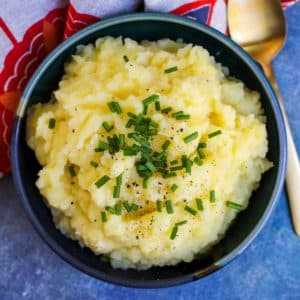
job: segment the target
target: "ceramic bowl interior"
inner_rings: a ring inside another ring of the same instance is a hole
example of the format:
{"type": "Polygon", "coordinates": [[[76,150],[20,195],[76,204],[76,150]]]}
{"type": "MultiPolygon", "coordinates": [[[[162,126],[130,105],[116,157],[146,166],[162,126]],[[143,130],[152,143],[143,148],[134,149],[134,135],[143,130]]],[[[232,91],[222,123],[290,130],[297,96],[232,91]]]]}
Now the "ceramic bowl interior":
{"type": "Polygon", "coordinates": [[[21,200],[32,223],[42,237],[55,252],[72,265],[89,274],[103,280],[122,285],[140,287],[160,287],[173,285],[190,281],[200,278],[223,266],[243,251],[262,227],[269,215],[281,188],[284,177],[286,154],[286,147],[285,134],[281,115],[274,95],[259,66],[251,60],[249,56],[229,39],[212,29],[187,19],[170,15],[152,14],[134,14],[111,19],[97,23],[79,32],[58,47],[43,63],[38,69],[29,83],[23,95],[16,120],[12,144],[12,157],[14,178],[21,200]],[[263,176],[260,186],[253,194],[248,208],[240,214],[227,232],[225,237],[206,254],[190,263],[181,263],[175,266],[157,267],[143,271],[114,269],[107,263],[103,262],[87,248],[81,248],[77,242],[67,238],[58,231],[55,227],[49,210],[45,205],[39,192],[35,185],[40,167],[33,152],[28,148],[25,142],[25,132],[26,114],[28,107],[35,103],[49,101],[52,91],[56,89],[63,73],[64,64],[75,51],[78,45],[92,43],[98,38],[105,35],[129,37],[136,40],[155,40],[163,38],[182,39],[186,42],[204,46],[216,60],[229,68],[231,75],[244,82],[251,89],[257,90],[261,95],[261,101],[267,117],[267,127],[269,142],[268,158],[274,162],[274,167],[263,176]]]}

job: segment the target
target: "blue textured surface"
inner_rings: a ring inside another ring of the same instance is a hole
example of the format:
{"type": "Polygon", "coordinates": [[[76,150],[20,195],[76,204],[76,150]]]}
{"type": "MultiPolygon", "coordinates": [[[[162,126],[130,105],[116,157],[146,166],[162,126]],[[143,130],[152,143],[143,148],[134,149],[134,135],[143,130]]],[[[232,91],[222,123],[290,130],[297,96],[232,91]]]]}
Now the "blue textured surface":
{"type": "MultiPolygon", "coordinates": [[[[286,196],[282,194],[278,204],[266,226],[247,250],[230,264],[221,270],[199,281],[181,286],[156,290],[143,290],[120,287],[98,281],[74,269],[65,263],[52,252],[37,235],[25,216],[22,208],[18,200],[10,177],[0,180],[0,299],[100,299],[167,299],[300,299],[300,239],[296,237],[292,229],[286,196]]],[[[300,3],[286,11],[289,31],[287,44],[275,61],[275,70],[281,91],[285,102],[298,151],[300,152],[300,20],[300,3]]]]}

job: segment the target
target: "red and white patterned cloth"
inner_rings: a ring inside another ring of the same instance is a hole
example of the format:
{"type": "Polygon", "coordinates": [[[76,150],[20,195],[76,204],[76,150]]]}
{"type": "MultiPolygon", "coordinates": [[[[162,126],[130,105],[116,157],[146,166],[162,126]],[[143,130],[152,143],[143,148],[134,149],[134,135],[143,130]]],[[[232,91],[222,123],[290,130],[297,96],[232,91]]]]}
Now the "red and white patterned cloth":
{"type": "MultiPolygon", "coordinates": [[[[105,18],[135,11],[144,6],[145,11],[171,13],[185,16],[214,27],[224,33],[227,33],[226,16],[226,6],[227,0],[131,0],[41,0],[11,0],[2,2],[0,13],[0,129],[0,176],[10,173],[9,148],[13,120],[20,96],[32,74],[41,62],[60,42],[79,30],[97,21],[105,18]]],[[[286,8],[298,0],[281,0],[282,6],[286,8]]]]}

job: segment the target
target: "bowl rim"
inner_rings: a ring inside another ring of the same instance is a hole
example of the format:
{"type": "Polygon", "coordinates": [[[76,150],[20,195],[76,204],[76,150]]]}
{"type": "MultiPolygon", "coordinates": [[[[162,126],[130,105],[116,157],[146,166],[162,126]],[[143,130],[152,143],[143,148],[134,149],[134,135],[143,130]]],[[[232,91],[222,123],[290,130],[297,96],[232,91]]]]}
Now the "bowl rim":
{"type": "Polygon", "coordinates": [[[77,269],[98,279],[111,283],[129,287],[142,288],[158,288],[172,286],[189,282],[199,279],[223,267],[243,252],[259,233],[266,223],[279,197],[284,182],[287,157],[287,144],[285,127],[281,110],[278,101],[270,84],[259,65],[239,46],[228,37],[215,29],[204,24],[196,22],[184,17],[161,13],[134,13],[111,18],[97,22],[79,31],[64,41],[49,54],[39,66],[34,73],[28,83],[22,95],[17,111],[13,129],[11,148],[11,155],[13,179],[20,199],[27,216],[41,238],[47,243],[49,247],[65,261],[77,269]],[[21,121],[20,117],[24,115],[29,97],[39,78],[48,68],[48,67],[63,51],[83,37],[91,34],[96,31],[115,25],[136,21],[161,21],[169,23],[175,23],[198,30],[222,43],[243,60],[243,61],[256,76],[266,93],[272,107],[275,121],[278,127],[279,147],[279,164],[274,187],[270,200],[262,216],[250,233],[237,247],[228,254],[215,262],[205,270],[197,271],[187,274],[181,275],[175,278],[158,280],[136,280],[117,277],[109,275],[102,271],[90,267],[75,258],[50,236],[39,222],[36,217],[27,199],[20,172],[20,162],[18,154],[18,149],[20,138],[20,129],[21,121]]]}

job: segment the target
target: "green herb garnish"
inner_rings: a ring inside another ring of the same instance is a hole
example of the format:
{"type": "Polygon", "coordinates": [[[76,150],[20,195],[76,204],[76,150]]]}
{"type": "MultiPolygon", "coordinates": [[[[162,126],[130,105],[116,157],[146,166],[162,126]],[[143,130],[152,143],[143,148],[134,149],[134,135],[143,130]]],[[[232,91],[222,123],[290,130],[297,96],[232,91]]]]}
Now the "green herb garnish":
{"type": "Polygon", "coordinates": [[[122,203],[124,207],[128,213],[131,211],[131,207],[128,202],[129,201],[125,201],[122,203]]]}
{"type": "Polygon", "coordinates": [[[238,210],[242,210],[244,208],[243,205],[239,204],[235,202],[230,201],[226,201],[226,206],[230,208],[238,210]]]}
{"type": "Polygon", "coordinates": [[[193,133],[187,136],[183,139],[186,144],[198,138],[198,132],[193,132],[193,133]]]}
{"type": "Polygon", "coordinates": [[[168,113],[168,112],[172,111],[172,107],[168,107],[163,109],[160,111],[163,113],[168,113]]]}
{"type": "Polygon", "coordinates": [[[175,226],[180,226],[188,223],[188,221],[186,220],[183,221],[175,223],[175,226]]]}
{"type": "Polygon", "coordinates": [[[106,175],[103,176],[95,182],[96,187],[99,188],[103,186],[105,184],[110,180],[110,177],[106,175]]]}
{"type": "Polygon", "coordinates": [[[118,198],[120,195],[121,186],[122,182],[122,174],[121,174],[117,176],[116,179],[116,186],[114,187],[113,198],[118,198]]]}
{"type": "Polygon", "coordinates": [[[105,121],[102,123],[103,128],[108,132],[110,132],[113,128],[113,126],[109,125],[109,123],[105,121]]]}
{"type": "Polygon", "coordinates": [[[210,201],[211,203],[215,203],[216,199],[215,196],[215,192],[216,191],[212,190],[210,192],[210,201]]]}
{"type": "Polygon", "coordinates": [[[71,177],[75,177],[76,175],[76,173],[73,165],[69,165],[71,166],[68,166],[68,170],[70,174],[71,177]]]}
{"type": "Polygon", "coordinates": [[[198,212],[191,207],[187,205],[183,208],[186,210],[186,211],[195,216],[197,213],[198,212]]]}
{"type": "Polygon", "coordinates": [[[165,203],[167,212],[169,214],[173,214],[174,212],[173,205],[171,200],[167,200],[165,203]]]}
{"type": "Polygon", "coordinates": [[[49,120],[48,127],[50,129],[54,129],[55,128],[56,120],[54,118],[50,118],[49,120]]]}
{"type": "Polygon", "coordinates": [[[171,143],[169,140],[166,140],[163,144],[161,148],[162,148],[165,152],[171,143]]]}
{"type": "Polygon", "coordinates": [[[173,240],[176,238],[178,230],[178,226],[175,225],[172,230],[171,232],[170,239],[173,240]]]}
{"type": "Polygon", "coordinates": [[[202,199],[198,198],[196,200],[196,204],[197,208],[199,211],[203,211],[204,209],[202,199]]]}
{"type": "Polygon", "coordinates": [[[158,101],[155,102],[155,107],[156,111],[160,111],[160,102],[158,101]]]}
{"type": "Polygon", "coordinates": [[[95,161],[90,161],[90,165],[94,167],[95,168],[97,168],[99,164],[95,161]]]}
{"type": "Polygon", "coordinates": [[[163,179],[164,178],[168,178],[175,177],[178,175],[174,172],[168,172],[170,173],[166,173],[162,174],[163,179]]]}
{"type": "Polygon", "coordinates": [[[107,216],[105,211],[102,211],[101,214],[101,219],[103,223],[107,221],[107,216]]]}
{"type": "Polygon", "coordinates": [[[208,138],[212,138],[223,133],[222,132],[221,130],[217,130],[217,131],[212,132],[208,134],[208,138]]]}
{"type": "Polygon", "coordinates": [[[159,99],[159,95],[154,94],[146,98],[142,101],[144,106],[147,106],[152,103],[157,101],[159,99]]]}
{"type": "Polygon", "coordinates": [[[202,159],[200,157],[196,157],[195,156],[194,161],[198,166],[201,166],[203,163],[202,159]]]}
{"type": "Polygon", "coordinates": [[[126,148],[122,150],[124,151],[123,152],[124,156],[133,156],[137,155],[138,151],[134,149],[130,148],[126,148]]]}
{"type": "Polygon", "coordinates": [[[109,101],[108,106],[111,111],[111,112],[115,112],[115,113],[119,114],[123,111],[122,110],[118,102],[114,101],[111,102],[110,103],[109,101]]]}
{"type": "Polygon", "coordinates": [[[107,206],[105,207],[106,211],[107,211],[111,214],[116,214],[115,209],[113,207],[107,206]]]}
{"type": "Polygon", "coordinates": [[[178,186],[177,184],[173,184],[171,187],[171,191],[174,192],[177,190],[178,186]]]}
{"type": "Polygon", "coordinates": [[[170,162],[170,165],[174,165],[178,164],[178,160],[174,160],[170,162]]]}
{"type": "Polygon", "coordinates": [[[181,114],[183,115],[179,115],[175,117],[177,121],[178,120],[187,120],[191,118],[192,117],[188,114],[181,114]]]}
{"type": "Polygon", "coordinates": [[[164,70],[164,73],[170,73],[174,72],[178,70],[178,67],[176,66],[172,67],[171,67],[164,70]]]}
{"type": "Polygon", "coordinates": [[[100,141],[98,145],[95,149],[95,152],[102,152],[109,149],[109,144],[108,144],[104,142],[100,141]]]}
{"type": "Polygon", "coordinates": [[[121,203],[117,203],[116,205],[115,203],[114,210],[116,215],[121,215],[122,211],[122,207],[121,203]]]}
{"type": "Polygon", "coordinates": [[[129,62],[129,58],[125,55],[124,54],[123,59],[126,63],[129,62]]]}
{"type": "Polygon", "coordinates": [[[171,172],[181,170],[185,167],[183,166],[174,166],[176,167],[171,167],[170,170],[171,172]]]}
{"type": "Polygon", "coordinates": [[[158,212],[162,212],[162,204],[160,200],[157,200],[156,203],[156,208],[158,212]]]}

